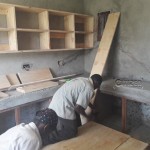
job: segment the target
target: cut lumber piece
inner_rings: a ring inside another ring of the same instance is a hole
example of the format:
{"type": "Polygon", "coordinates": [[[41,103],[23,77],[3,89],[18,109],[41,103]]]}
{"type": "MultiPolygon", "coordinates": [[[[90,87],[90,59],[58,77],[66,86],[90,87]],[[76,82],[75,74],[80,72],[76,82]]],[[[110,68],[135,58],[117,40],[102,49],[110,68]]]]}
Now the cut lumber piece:
{"type": "Polygon", "coordinates": [[[8,97],[10,96],[6,93],[2,92],[0,92],[0,98],[3,98],[8,97]]]}
{"type": "MultiPolygon", "coordinates": [[[[115,150],[119,147],[125,143],[131,138],[130,136],[114,130],[110,128],[103,126],[103,125],[92,122],[90,122],[84,125],[79,128],[78,136],[74,138],[54,144],[46,146],[42,150],[81,150],[115,150]]],[[[129,145],[128,150],[134,150],[131,143],[131,145],[129,145]]],[[[141,145],[141,142],[137,140],[137,144],[141,145]]],[[[140,150],[144,150],[144,149],[145,148],[141,149],[140,150]]],[[[129,141],[132,142],[132,141],[133,140],[129,141]]],[[[118,150],[120,150],[119,148],[118,150]]]]}
{"type": "Polygon", "coordinates": [[[129,139],[124,143],[117,148],[116,150],[131,150],[129,149],[136,150],[145,150],[146,147],[147,149],[148,144],[138,140],[131,138],[129,139]]]}
{"type": "MultiPolygon", "coordinates": [[[[52,79],[53,77],[49,69],[48,68],[46,69],[42,69],[38,70],[30,71],[23,73],[18,73],[18,75],[22,83],[26,83],[39,81],[43,80],[52,79]]],[[[17,91],[24,93],[32,92],[37,90],[41,90],[42,89],[51,87],[59,85],[58,84],[57,82],[47,81],[47,82],[32,84],[34,85],[29,85],[21,87],[19,87],[18,86],[17,91]]]]}
{"type": "Polygon", "coordinates": [[[38,81],[43,80],[50,79],[54,78],[53,77],[49,69],[48,68],[46,69],[42,69],[31,71],[24,72],[22,73],[18,73],[18,75],[22,83],[26,83],[38,81]]]}
{"type": "Polygon", "coordinates": [[[5,76],[8,78],[8,79],[11,85],[15,85],[20,84],[20,83],[16,75],[17,74],[9,74],[5,76]]]}
{"type": "Polygon", "coordinates": [[[91,75],[96,74],[100,74],[101,76],[103,71],[108,55],[113,39],[117,26],[119,20],[120,14],[118,11],[117,13],[113,13],[109,14],[106,24],[100,43],[96,56],[94,62],[91,72],[91,75]]]}
{"type": "Polygon", "coordinates": [[[30,85],[22,87],[18,87],[17,90],[18,92],[25,93],[31,92],[39,90],[46,88],[57,86],[59,84],[56,82],[50,81],[46,81],[48,82],[39,83],[32,85],[30,85]]]}
{"type": "MultiPolygon", "coordinates": [[[[81,122],[82,126],[83,125],[87,123],[89,121],[85,116],[81,115],[80,114],[81,122]]],[[[85,112],[89,117],[91,115],[92,111],[92,109],[88,106],[85,111],[85,112]]],[[[94,92],[94,95],[90,101],[91,104],[93,105],[94,104],[97,91],[97,88],[94,92]]]]}
{"type": "Polygon", "coordinates": [[[11,86],[11,85],[8,80],[6,76],[4,75],[0,75],[0,89],[7,88],[11,86]]]}
{"type": "Polygon", "coordinates": [[[0,91],[8,91],[13,90],[19,87],[28,86],[26,85],[31,85],[39,83],[41,83],[49,81],[59,81],[61,79],[65,79],[77,76],[81,75],[83,73],[77,73],[79,74],[74,74],[62,76],[54,78],[44,80],[40,80],[38,81],[25,83],[16,85],[13,85],[8,88],[4,88],[0,89],[0,91]]]}

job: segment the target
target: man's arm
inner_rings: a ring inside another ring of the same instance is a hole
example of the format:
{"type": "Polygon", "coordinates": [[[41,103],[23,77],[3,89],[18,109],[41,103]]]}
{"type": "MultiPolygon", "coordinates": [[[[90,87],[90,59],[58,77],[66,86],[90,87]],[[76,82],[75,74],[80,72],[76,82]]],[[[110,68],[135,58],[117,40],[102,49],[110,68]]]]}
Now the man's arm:
{"type": "Polygon", "coordinates": [[[88,119],[91,118],[85,113],[85,109],[81,106],[76,104],[75,109],[76,112],[80,115],[82,115],[88,119]]]}

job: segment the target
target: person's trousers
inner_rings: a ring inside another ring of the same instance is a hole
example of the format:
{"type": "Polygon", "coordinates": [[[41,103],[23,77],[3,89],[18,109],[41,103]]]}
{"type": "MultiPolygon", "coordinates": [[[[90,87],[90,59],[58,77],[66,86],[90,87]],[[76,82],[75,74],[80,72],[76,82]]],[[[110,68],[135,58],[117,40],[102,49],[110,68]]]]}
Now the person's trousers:
{"type": "Polygon", "coordinates": [[[77,120],[71,120],[65,119],[58,117],[58,122],[56,130],[50,133],[49,136],[49,144],[52,144],[60,141],[69,139],[75,137],[77,134],[78,127],[77,124],[77,120]]]}

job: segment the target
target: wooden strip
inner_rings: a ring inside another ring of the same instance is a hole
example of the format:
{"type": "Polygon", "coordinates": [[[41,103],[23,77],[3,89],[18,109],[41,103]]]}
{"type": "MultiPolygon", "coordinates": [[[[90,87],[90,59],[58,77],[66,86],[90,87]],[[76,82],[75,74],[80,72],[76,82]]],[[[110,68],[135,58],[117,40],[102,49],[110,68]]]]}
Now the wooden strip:
{"type": "Polygon", "coordinates": [[[2,92],[0,92],[0,98],[5,98],[10,96],[6,93],[2,92]]]}
{"type": "Polygon", "coordinates": [[[34,82],[37,81],[49,79],[52,79],[53,77],[49,69],[38,69],[40,70],[26,71],[28,72],[18,73],[18,75],[22,83],[34,82]]]}
{"type": "Polygon", "coordinates": [[[58,83],[57,82],[49,81],[48,82],[40,83],[41,84],[37,83],[39,84],[30,85],[22,87],[18,87],[16,90],[19,92],[23,93],[27,93],[39,90],[46,88],[48,88],[53,87],[58,85],[58,83]]]}
{"type": "Polygon", "coordinates": [[[115,33],[119,18],[120,14],[118,11],[117,13],[113,13],[109,14],[108,19],[106,23],[106,24],[102,37],[97,53],[95,58],[93,66],[91,71],[91,75],[96,74],[100,74],[101,76],[103,71],[108,55],[113,39],[115,33]]]}
{"type": "Polygon", "coordinates": [[[6,75],[11,85],[16,85],[20,84],[20,83],[16,75],[17,74],[8,74],[10,75],[6,75]]]}
{"type": "Polygon", "coordinates": [[[15,109],[15,119],[16,125],[19,125],[21,123],[20,118],[20,107],[19,107],[15,109]]]}
{"type": "MultiPolygon", "coordinates": [[[[15,7],[11,7],[8,9],[7,20],[7,24],[8,28],[12,28],[16,29],[16,20],[15,7]]],[[[18,46],[17,35],[17,31],[15,30],[11,30],[13,31],[8,32],[9,42],[9,43],[10,50],[14,51],[12,50],[18,50],[18,46]]]]}
{"type": "Polygon", "coordinates": [[[148,145],[148,144],[135,139],[131,138],[117,148],[116,150],[145,150],[145,149],[148,145]]]}
{"type": "Polygon", "coordinates": [[[53,33],[50,33],[50,38],[65,38],[66,34],[64,33],[57,33],[59,32],[55,33],[51,32],[53,33]]]}
{"type": "Polygon", "coordinates": [[[7,88],[9,88],[11,86],[6,76],[4,75],[0,75],[0,89],[7,88]]]}
{"type": "Polygon", "coordinates": [[[0,15],[5,15],[9,12],[7,11],[9,10],[5,9],[0,8],[0,15]]]}
{"type": "Polygon", "coordinates": [[[19,87],[28,86],[26,85],[31,85],[44,82],[51,81],[57,81],[61,79],[65,79],[77,76],[81,75],[81,73],[79,74],[74,74],[63,76],[58,77],[50,79],[42,80],[37,81],[33,82],[24,83],[24,84],[13,85],[8,88],[4,88],[0,89],[0,91],[8,91],[13,90],[19,87]]]}
{"type": "Polygon", "coordinates": [[[14,30],[14,28],[0,28],[0,30],[1,32],[5,32],[14,30]]]}
{"type": "Polygon", "coordinates": [[[50,30],[46,29],[48,30],[44,29],[46,30],[42,29],[28,29],[22,28],[18,28],[17,31],[24,32],[45,32],[50,30]]]}
{"type": "Polygon", "coordinates": [[[10,50],[9,44],[0,44],[0,51],[10,50]]]}
{"type": "Polygon", "coordinates": [[[43,49],[49,49],[50,42],[49,37],[50,39],[49,30],[49,24],[48,15],[48,11],[45,11],[41,13],[40,12],[38,16],[39,20],[39,28],[43,30],[47,30],[49,32],[46,32],[40,33],[40,48],[43,49]]]}
{"type": "Polygon", "coordinates": [[[122,132],[126,133],[124,132],[126,132],[126,127],[127,113],[127,102],[126,98],[123,97],[122,100],[122,132]]]}

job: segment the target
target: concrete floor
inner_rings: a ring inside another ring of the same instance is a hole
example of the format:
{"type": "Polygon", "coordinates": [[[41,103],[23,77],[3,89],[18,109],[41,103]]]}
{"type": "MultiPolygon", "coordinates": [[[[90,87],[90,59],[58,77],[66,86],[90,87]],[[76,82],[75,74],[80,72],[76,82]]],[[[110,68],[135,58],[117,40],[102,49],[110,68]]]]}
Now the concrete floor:
{"type": "MultiPolygon", "coordinates": [[[[127,128],[126,133],[130,135],[134,138],[150,144],[150,127],[143,124],[136,126],[132,127],[134,126],[128,126],[127,124],[127,128]]],[[[108,118],[107,118],[100,123],[102,124],[109,127],[119,131],[121,131],[121,117],[118,115],[114,115],[112,116],[108,118]]]]}

